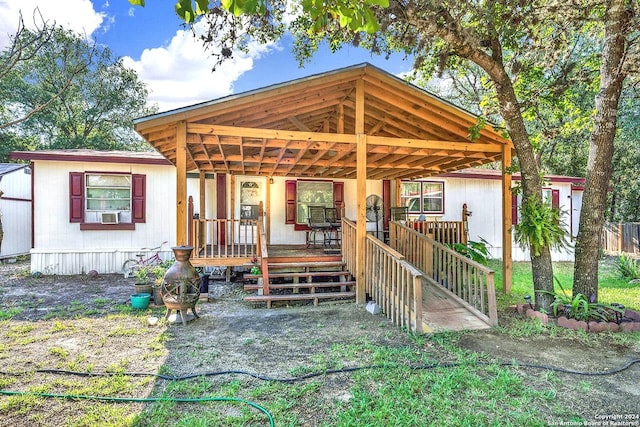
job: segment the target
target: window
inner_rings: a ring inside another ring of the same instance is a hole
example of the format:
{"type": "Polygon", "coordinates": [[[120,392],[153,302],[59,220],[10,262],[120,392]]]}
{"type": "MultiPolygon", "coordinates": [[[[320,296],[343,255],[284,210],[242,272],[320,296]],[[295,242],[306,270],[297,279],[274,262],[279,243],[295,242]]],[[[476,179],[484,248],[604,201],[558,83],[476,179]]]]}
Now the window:
{"type": "Polygon", "coordinates": [[[81,229],[135,229],[134,223],[145,222],[145,206],[146,176],[137,174],[99,173],[93,173],[71,172],[70,177],[70,222],[81,222],[81,229]]]}
{"type": "Polygon", "coordinates": [[[401,206],[406,206],[411,214],[440,214],[444,213],[444,182],[430,181],[412,181],[401,183],[401,206]]]}
{"type": "Polygon", "coordinates": [[[297,181],[291,180],[286,182],[286,211],[285,224],[295,224],[295,229],[300,230],[308,229],[308,207],[313,206],[336,207],[340,211],[343,204],[344,185],[342,182],[324,181],[300,180],[297,181]]]}
{"type": "Polygon", "coordinates": [[[308,208],[312,206],[329,207],[333,207],[333,182],[313,181],[299,181],[297,187],[297,194],[296,203],[297,207],[296,212],[296,222],[299,224],[308,224],[308,208]]]}
{"type": "Polygon", "coordinates": [[[107,211],[130,212],[131,208],[131,175],[105,175],[85,174],[86,184],[85,212],[102,212],[107,211]]]}

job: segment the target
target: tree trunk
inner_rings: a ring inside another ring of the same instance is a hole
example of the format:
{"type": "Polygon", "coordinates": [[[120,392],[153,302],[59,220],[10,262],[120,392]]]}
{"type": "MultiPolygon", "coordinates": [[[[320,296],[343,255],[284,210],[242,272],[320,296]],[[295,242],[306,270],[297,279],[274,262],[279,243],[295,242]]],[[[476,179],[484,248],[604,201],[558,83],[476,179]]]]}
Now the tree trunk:
{"type": "MultiPolygon", "coordinates": [[[[535,154],[526,129],[511,80],[505,74],[498,85],[497,96],[500,104],[501,114],[504,119],[520,163],[523,198],[533,198],[542,199],[542,183],[539,169],[535,154]]],[[[549,246],[541,249],[540,256],[535,256],[531,252],[531,262],[536,309],[542,309],[551,312],[551,303],[554,298],[549,292],[553,293],[554,289],[553,276],[553,269],[549,246]]]]}
{"type": "Polygon", "coordinates": [[[590,142],[585,188],[580,218],[580,222],[575,251],[573,294],[581,293],[596,302],[598,297],[598,252],[604,219],[604,213],[606,202],[606,195],[611,175],[611,166],[617,122],[618,105],[623,84],[626,75],[623,70],[626,40],[624,32],[628,30],[628,16],[624,9],[625,0],[610,0],[605,18],[605,33],[601,67],[600,88],[595,100],[596,116],[590,142]]]}

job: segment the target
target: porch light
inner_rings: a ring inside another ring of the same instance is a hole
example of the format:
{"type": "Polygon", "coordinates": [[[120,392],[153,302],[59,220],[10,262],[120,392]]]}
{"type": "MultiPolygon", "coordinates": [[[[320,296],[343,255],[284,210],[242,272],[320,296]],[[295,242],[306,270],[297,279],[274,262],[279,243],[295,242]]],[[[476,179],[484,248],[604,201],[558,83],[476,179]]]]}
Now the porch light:
{"type": "Polygon", "coordinates": [[[611,307],[618,309],[619,310],[614,310],[615,315],[616,319],[616,322],[618,325],[621,324],[622,320],[624,316],[624,311],[625,307],[623,304],[617,303],[613,302],[615,303],[611,303],[611,307]]]}
{"type": "Polygon", "coordinates": [[[532,299],[530,295],[525,295],[524,298],[525,302],[533,309],[534,308],[532,304],[532,299]]]}

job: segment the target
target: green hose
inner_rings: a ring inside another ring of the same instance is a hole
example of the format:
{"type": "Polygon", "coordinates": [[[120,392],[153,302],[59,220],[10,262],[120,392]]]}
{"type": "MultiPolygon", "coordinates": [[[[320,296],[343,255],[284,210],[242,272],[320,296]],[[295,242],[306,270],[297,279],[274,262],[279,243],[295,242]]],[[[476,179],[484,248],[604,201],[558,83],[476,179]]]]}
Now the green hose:
{"type": "Polygon", "coordinates": [[[144,398],[122,397],[109,397],[101,396],[79,395],[57,394],[0,390],[0,395],[5,395],[32,396],[50,398],[58,398],[74,400],[93,400],[111,402],[126,402],[135,403],[162,402],[193,403],[219,401],[224,402],[237,402],[246,404],[262,412],[267,416],[271,427],[275,427],[274,419],[271,413],[265,408],[254,402],[239,398],[225,397],[180,398],[172,397],[152,397],[144,398]]]}

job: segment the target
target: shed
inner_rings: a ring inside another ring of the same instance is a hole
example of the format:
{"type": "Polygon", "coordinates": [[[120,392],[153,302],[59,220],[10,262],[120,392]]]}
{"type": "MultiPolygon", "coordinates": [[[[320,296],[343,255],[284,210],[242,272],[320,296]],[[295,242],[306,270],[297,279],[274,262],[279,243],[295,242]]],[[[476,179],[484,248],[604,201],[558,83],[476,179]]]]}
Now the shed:
{"type": "Polygon", "coordinates": [[[8,163],[1,163],[0,169],[0,259],[15,257],[19,255],[28,254],[32,244],[32,223],[31,208],[32,200],[31,169],[28,164],[8,163]]]}

